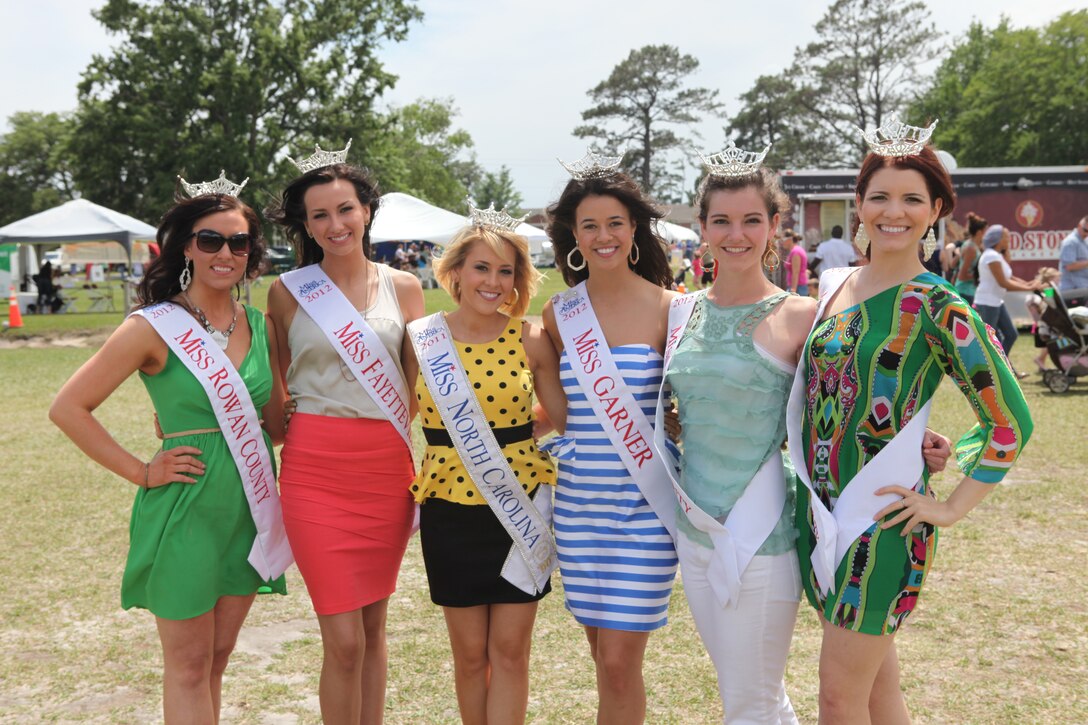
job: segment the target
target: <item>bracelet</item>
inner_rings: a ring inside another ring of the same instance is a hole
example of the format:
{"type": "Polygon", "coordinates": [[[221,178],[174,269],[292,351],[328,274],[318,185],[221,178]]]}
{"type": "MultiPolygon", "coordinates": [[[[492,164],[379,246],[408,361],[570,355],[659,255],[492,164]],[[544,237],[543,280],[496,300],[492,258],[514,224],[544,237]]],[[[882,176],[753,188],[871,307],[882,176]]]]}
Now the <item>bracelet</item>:
{"type": "Polygon", "coordinates": [[[145,464],[145,474],[143,483],[141,488],[148,489],[149,487],[149,473],[150,461],[145,464]]]}

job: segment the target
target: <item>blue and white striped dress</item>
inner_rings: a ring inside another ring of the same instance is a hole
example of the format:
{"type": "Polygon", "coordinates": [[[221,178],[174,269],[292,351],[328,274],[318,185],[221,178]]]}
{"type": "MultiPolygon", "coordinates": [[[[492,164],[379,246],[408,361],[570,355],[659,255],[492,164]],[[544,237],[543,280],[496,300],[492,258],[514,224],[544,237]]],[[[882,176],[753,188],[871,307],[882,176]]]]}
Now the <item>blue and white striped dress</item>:
{"type": "MultiPolygon", "coordinates": [[[[629,631],[650,631],[666,625],[669,599],[677,567],[677,559],[671,537],[640,492],[594,414],[564,351],[560,363],[560,376],[568,401],[566,436],[575,440],[574,459],[560,460],[554,515],[554,529],[567,607],[581,625],[629,631]]],[[[639,344],[610,348],[619,371],[641,408],[652,422],[662,370],[662,358],[651,346],[639,344]]]]}

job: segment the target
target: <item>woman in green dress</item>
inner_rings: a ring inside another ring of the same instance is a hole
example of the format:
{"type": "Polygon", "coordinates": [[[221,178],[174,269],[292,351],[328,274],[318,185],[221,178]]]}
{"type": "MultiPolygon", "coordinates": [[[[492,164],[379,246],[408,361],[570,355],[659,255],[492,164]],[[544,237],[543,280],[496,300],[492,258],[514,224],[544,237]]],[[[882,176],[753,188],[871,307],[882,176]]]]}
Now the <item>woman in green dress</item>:
{"type": "Polygon", "coordinates": [[[948,282],[924,269],[919,256],[919,241],[932,239],[932,226],[951,213],[955,199],[950,177],[931,147],[925,146],[926,129],[891,125],[866,135],[873,152],[866,156],[855,185],[862,239],[868,237],[871,264],[855,270],[830,270],[821,278],[821,305],[801,360],[788,419],[790,445],[803,486],[798,486],[798,551],[805,594],[824,620],[820,670],[820,721],[839,723],[907,723],[910,717],[901,693],[894,634],[915,607],[935,550],[938,528],[958,522],[1000,482],[1032,433],[1031,417],[1018,382],[993,334],[948,282]],[[947,374],[969,401],[979,421],[956,446],[964,477],[947,499],[938,500],[930,489],[915,443],[939,384],[947,374]]]}
{"type": "MultiPolygon", "coordinates": [[[[273,460],[271,445],[282,440],[283,396],[278,377],[272,375],[276,347],[261,312],[234,301],[231,291],[247,277],[256,276],[264,251],[256,213],[230,193],[203,193],[197,184],[165,214],[156,236],[163,254],[151,264],[139,287],[139,312],[127,318],[102,346],[63,386],[50,408],[50,419],[92,459],[138,487],[130,523],[130,548],[122,583],[122,606],[146,608],[154,614],[163,650],[165,722],[218,722],[222,677],[239,631],[260,586],[285,594],[282,568],[268,581],[248,562],[258,533],[239,471],[204,386],[170,347],[143,312],[163,301],[189,326],[202,327],[236,370],[267,430],[253,433],[250,451],[263,443],[266,461],[273,460]],[[137,370],[151,397],[163,434],[162,449],[147,463],[121,446],[94,416],[94,410],[137,370]]],[[[272,512],[279,513],[273,483],[269,481],[272,512]]]]}

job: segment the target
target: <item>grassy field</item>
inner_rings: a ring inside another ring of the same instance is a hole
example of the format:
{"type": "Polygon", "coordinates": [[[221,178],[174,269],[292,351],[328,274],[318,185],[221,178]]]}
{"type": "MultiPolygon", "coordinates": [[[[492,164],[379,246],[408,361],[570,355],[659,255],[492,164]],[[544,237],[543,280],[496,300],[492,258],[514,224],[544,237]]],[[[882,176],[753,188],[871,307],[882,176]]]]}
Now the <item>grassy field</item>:
{"type": "MultiPolygon", "coordinates": [[[[1088,385],[1080,384],[1061,397],[1050,394],[1037,378],[1024,385],[1036,421],[1035,436],[1008,480],[964,522],[942,533],[938,556],[919,608],[898,639],[905,694],[918,723],[1088,723],[1088,580],[1082,578],[1088,557],[1088,460],[1083,433],[1088,385]]],[[[0,349],[0,374],[11,414],[0,442],[0,577],[6,595],[0,601],[0,722],[157,722],[160,718],[160,649],[151,616],[142,610],[121,611],[118,597],[134,488],[89,462],[47,421],[46,410],[56,389],[94,350],[51,346],[0,349]]],[[[303,584],[294,569],[289,574],[289,597],[260,597],[248,619],[224,686],[225,723],[316,723],[320,638],[303,584]]],[[[441,612],[429,602],[417,539],[412,539],[389,614],[390,652],[387,723],[447,723],[457,721],[451,662],[441,612]]],[[[529,719],[536,723],[592,723],[595,698],[593,670],[581,631],[563,607],[560,577],[541,606],[534,641],[529,719]]],[[[721,720],[712,667],[700,645],[678,583],[670,611],[670,626],[652,636],[646,666],[650,723],[713,723],[721,720]]],[[[139,382],[133,377],[99,411],[100,418],[124,446],[148,458],[158,446],[151,429],[151,405],[139,382]]],[[[819,633],[816,615],[803,604],[788,669],[788,688],[802,722],[815,722],[819,633]]],[[[971,423],[970,409],[951,384],[942,386],[931,425],[954,438],[971,423]]],[[[1030,369],[1031,344],[1025,338],[1013,353],[1021,369],[1030,369]]],[[[934,480],[945,495],[958,479],[947,472],[934,480]]],[[[428,291],[428,308],[437,310],[442,291],[428,291]]],[[[254,289],[254,302],[262,305],[268,284],[254,289]]],[[[553,270],[547,292],[563,285],[553,270]]],[[[117,323],[96,320],[80,331],[117,323]]]]}

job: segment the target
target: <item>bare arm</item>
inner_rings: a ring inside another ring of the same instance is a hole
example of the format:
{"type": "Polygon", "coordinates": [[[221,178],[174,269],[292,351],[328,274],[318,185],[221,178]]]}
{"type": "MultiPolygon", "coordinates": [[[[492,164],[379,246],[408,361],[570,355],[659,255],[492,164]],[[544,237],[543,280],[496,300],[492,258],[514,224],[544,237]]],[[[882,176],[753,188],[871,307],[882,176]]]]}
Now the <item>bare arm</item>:
{"type": "Polygon", "coordinates": [[[902,534],[905,538],[917,524],[924,522],[939,527],[951,526],[963,518],[994,489],[994,484],[987,484],[970,477],[964,477],[946,500],[940,501],[932,497],[898,485],[883,487],[875,492],[876,495],[895,494],[902,496],[901,500],[894,502],[883,509],[873,519],[878,521],[886,516],[893,516],[889,520],[881,523],[881,529],[887,529],[905,521],[902,534]]]}
{"type": "Polygon", "coordinates": [[[993,275],[997,283],[1006,290],[1015,291],[1032,291],[1036,289],[1035,283],[1029,283],[1014,276],[1006,277],[1003,267],[1002,262],[999,260],[988,263],[988,267],[993,275]]]}
{"type": "Polygon", "coordinates": [[[94,356],[78,369],[59,391],[49,410],[49,417],[86,455],[107,469],[133,483],[151,488],[174,482],[195,483],[189,474],[202,474],[205,465],[194,457],[202,452],[192,446],[181,446],[157,453],[148,465],[119,444],[94,416],[94,412],[126,379],[138,370],[152,375],[162,371],[167,357],[167,347],[147,321],[137,316],[123,322],[94,356]]]}
{"type": "MultiPolygon", "coordinates": [[[[425,315],[425,302],[420,280],[410,273],[393,271],[393,280],[397,296],[406,325],[425,315]]],[[[415,394],[415,388],[419,367],[411,341],[406,329],[402,343],[401,360],[404,375],[409,408],[409,421],[418,413],[418,401],[415,394]]]]}
{"type": "Polygon", "coordinates": [[[280,379],[282,390],[287,391],[287,374],[291,361],[291,353],[288,343],[288,329],[298,309],[297,301],[293,298],[281,281],[277,279],[272,284],[269,291],[267,317],[269,324],[269,337],[270,343],[275,340],[277,355],[277,366],[274,371],[280,379]]]}
{"type": "Polygon", "coordinates": [[[554,427],[561,435],[564,431],[567,411],[567,400],[559,378],[559,358],[551,339],[541,328],[526,322],[523,326],[522,337],[530,369],[533,375],[534,391],[537,400],[554,427]]]}
{"type": "Polygon", "coordinates": [[[279,358],[280,351],[277,332],[266,316],[266,325],[268,340],[270,365],[272,372],[272,389],[269,401],[262,409],[263,426],[269,435],[273,445],[281,445],[284,441],[286,430],[284,419],[284,409],[285,397],[283,377],[280,373],[279,358]]]}
{"type": "Polygon", "coordinates": [[[978,253],[973,245],[961,251],[961,265],[957,277],[957,281],[973,281],[973,264],[978,253]]]}

